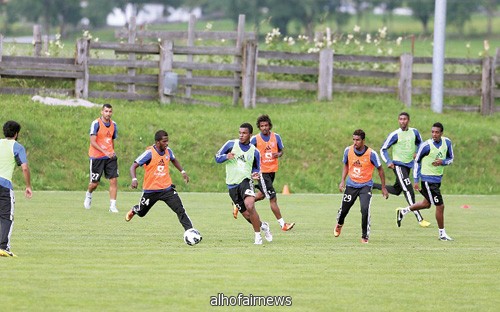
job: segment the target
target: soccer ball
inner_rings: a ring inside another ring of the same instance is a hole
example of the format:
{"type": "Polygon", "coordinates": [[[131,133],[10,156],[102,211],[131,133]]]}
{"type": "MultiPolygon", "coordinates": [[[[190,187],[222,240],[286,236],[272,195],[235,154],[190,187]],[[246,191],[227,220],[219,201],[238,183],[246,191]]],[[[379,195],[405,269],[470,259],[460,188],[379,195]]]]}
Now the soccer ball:
{"type": "Polygon", "coordinates": [[[191,246],[198,244],[202,239],[202,237],[199,231],[193,228],[189,229],[184,232],[184,239],[185,243],[191,246]]]}

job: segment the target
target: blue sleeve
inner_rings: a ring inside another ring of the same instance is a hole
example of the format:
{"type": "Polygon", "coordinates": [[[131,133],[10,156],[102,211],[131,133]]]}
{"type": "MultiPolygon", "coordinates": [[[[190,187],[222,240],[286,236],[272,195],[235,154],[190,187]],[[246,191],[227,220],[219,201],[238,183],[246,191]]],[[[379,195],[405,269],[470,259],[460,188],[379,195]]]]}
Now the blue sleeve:
{"type": "Polygon", "coordinates": [[[229,140],[221,147],[215,156],[215,161],[218,163],[222,163],[226,161],[227,159],[227,154],[230,153],[234,145],[234,141],[233,140],[229,140]]]}
{"type": "Polygon", "coordinates": [[[149,163],[150,160],[151,162],[152,156],[151,150],[146,150],[146,151],[142,153],[139,157],[136,158],[135,162],[140,166],[145,165],[143,164],[149,163]]]}
{"type": "Polygon", "coordinates": [[[343,160],[342,160],[344,164],[347,164],[348,162],[348,155],[349,147],[346,147],[344,151],[343,158],[343,160]]]}
{"type": "Polygon", "coordinates": [[[430,153],[430,148],[429,143],[425,142],[420,145],[420,146],[417,152],[414,162],[413,174],[414,178],[414,182],[417,183],[419,182],[421,173],[421,163],[422,159],[430,153]]]}
{"type": "Polygon", "coordinates": [[[257,144],[256,136],[252,136],[250,140],[250,143],[254,145],[255,147],[257,144]]]}
{"type": "Polygon", "coordinates": [[[421,136],[418,130],[417,129],[413,129],[415,136],[415,141],[416,151],[420,145],[423,141],[421,136]]]}
{"type": "Polygon", "coordinates": [[[454,157],[451,140],[450,141],[447,137],[445,140],[445,142],[447,145],[447,154],[445,160],[443,160],[443,165],[445,166],[450,165],[453,163],[454,157]]]}
{"type": "Polygon", "coordinates": [[[279,151],[283,150],[284,146],[280,135],[275,133],[277,141],[278,149],[279,151]]]}
{"type": "Polygon", "coordinates": [[[172,150],[168,147],[167,148],[167,152],[169,153],[169,157],[171,160],[175,160],[176,158],[172,150]]]}
{"type": "Polygon", "coordinates": [[[90,134],[90,136],[95,135],[97,135],[97,133],[99,129],[99,122],[96,120],[94,120],[91,125],[90,128],[89,136],[90,134]]]}
{"type": "Polygon", "coordinates": [[[19,166],[23,164],[27,163],[27,157],[25,149],[20,143],[16,142],[15,141],[13,148],[14,156],[16,160],[16,164],[19,166]]]}
{"type": "Polygon", "coordinates": [[[377,168],[379,168],[381,166],[381,162],[379,157],[377,153],[373,150],[372,151],[370,156],[370,160],[373,165],[377,168]]]}
{"type": "Polygon", "coordinates": [[[112,139],[114,140],[117,139],[118,129],[117,125],[113,120],[114,126],[114,131],[112,139]]]}
{"type": "Polygon", "coordinates": [[[397,130],[389,134],[389,135],[384,142],[382,146],[380,151],[381,157],[384,162],[389,165],[393,162],[389,155],[388,150],[393,144],[397,143],[398,139],[397,130]]]}
{"type": "Polygon", "coordinates": [[[256,172],[260,172],[260,153],[257,148],[256,150],[255,148],[254,156],[254,160],[252,168],[252,173],[256,172]]]}

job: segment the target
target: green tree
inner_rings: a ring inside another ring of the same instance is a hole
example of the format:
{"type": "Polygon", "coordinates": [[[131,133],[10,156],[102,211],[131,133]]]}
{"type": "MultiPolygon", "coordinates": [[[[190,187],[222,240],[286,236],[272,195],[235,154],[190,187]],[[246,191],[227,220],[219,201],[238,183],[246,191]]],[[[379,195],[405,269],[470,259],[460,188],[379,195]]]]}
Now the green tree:
{"type": "Polygon", "coordinates": [[[17,0],[7,2],[7,8],[10,20],[14,20],[24,18],[29,21],[42,24],[45,34],[50,34],[50,30],[52,26],[59,26],[59,33],[64,36],[66,25],[70,24],[76,25],[81,19],[81,11],[80,0],[17,0]]]}
{"type": "Polygon", "coordinates": [[[483,7],[486,13],[487,17],[487,34],[488,36],[492,35],[493,31],[493,19],[498,12],[498,7],[500,4],[500,0],[483,0],[479,2],[483,7]]]}
{"type": "Polygon", "coordinates": [[[408,5],[413,11],[413,17],[417,19],[421,22],[423,29],[424,35],[429,33],[428,27],[428,23],[430,19],[434,14],[434,10],[435,0],[409,0],[408,5]]]}
{"type": "Polygon", "coordinates": [[[448,0],[447,5],[447,24],[452,25],[456,28],[461,36],[464,32],[464,27],[466,22],[469,21],[473,12],[477,11],[478,5],[476,1],[451,0],[448,0]]]}

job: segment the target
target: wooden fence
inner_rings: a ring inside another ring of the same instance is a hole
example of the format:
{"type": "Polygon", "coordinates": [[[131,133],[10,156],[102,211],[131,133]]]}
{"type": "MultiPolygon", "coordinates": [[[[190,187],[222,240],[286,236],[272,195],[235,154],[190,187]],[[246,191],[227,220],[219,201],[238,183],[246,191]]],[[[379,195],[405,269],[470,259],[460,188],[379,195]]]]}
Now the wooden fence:
{"type": "MultiPolygon", "coordinates": [[[[244,107],[250,108],[262,103],[286,103],[294,101],[292,97],[284,98],[273,96],[274,90],[315,92],[318,100],[331,100],[336,92],[344,92],[393,94],[409,107],[417,96],[430,95],[431,66],[432,59],[405,54],[398,57],[346,55],[335,55],[329,48],[316,53],[294,53],[275,51],[259,51],[255,38],[255,34],[244,32],[245,16],[240,16],[237,32],[195,31],[195,19],[190,20],[188,32],[165,32],[136,30],[133,20],[128,30],[117,31],[116,37],[127,37],[127,43],[99,42],[83,39],[77,41],[75,58],[56,58],[42,57],[43,39],[34,39],[34,57],[2,56],[2,40],[0,40],[0,78],[33,79],[56,82],[46,86],[26,88],[0,86],[0,93],[35,94],[40,92],[72,95],[83,98],[114,98],[132,100],[160,100],[163,104],[171,101],[215,105],[219,103],[194,98],[198,95],[231,97],[234,105],[241,101],[244,107]],[[173,95],[164,94],[164,75],[173,72],[177,74],[180,91],[173,95]],[[203,46],[204,40],[226,41],[224,46],[203,46]],[[58,88],[58,81],[68,81],[75,87],[67,88],[58,88]],[[96,56],[98,51],[112,51],[106,57],[96,56]],[[383,69],[361,69],[374,68],[373,64],[381,64],[383,69]],[[235,41],[229,47],[226,40],[235,41]],[[309,79],[303,80],[305,74],[309,79]]],[[[450,97],[461,97],[477,99],[477,104],[444,106],[445,108],[479,112],[486,115],[500,110],[494,101],[500,97],[500,75],[496,75],[500,57],[500,49],[496,49],[496,56],[476,59],[445,58],[445,66],[455,66],[473,68],[472,73],[449,70],[445,74],[445,100],[450,97]]]]}

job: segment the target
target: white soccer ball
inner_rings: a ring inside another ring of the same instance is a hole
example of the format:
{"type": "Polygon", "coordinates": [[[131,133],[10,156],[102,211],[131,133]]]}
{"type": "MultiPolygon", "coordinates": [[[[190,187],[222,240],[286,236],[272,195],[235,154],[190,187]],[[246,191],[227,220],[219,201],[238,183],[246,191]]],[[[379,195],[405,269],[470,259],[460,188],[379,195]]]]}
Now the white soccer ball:
{"type": "Polygon", "coordinates": [[[191,246],[198,244],[202,239],[202,237],[199,231],[193,228],[189,229],[184,232],[184,239],[185,243],[191,246]]]}

